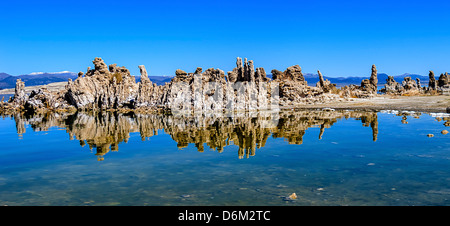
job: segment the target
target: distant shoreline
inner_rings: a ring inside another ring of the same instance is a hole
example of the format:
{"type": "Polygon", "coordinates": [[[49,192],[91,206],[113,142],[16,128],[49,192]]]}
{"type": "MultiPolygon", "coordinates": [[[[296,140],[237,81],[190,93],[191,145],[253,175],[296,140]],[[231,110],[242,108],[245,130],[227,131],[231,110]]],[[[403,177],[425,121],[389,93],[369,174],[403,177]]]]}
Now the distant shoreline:
{"type": "MultiPolygon", "coordinates": [[[[25,93],[30,94],[32,90],[37,90],[41,88],[46,88],[50,91],[59,91],[65,89],[65,85],[67,85],[67,82],[57,82],[55,83],[50,83],[45,85],[31,86],[25,86],[25,93]]],[[[15,92],[15,88],[10,88],[6,89],[0,90],[0,94],[3,95],[10,94],[14,94],[15,92]]]]}
{"type": "Polygon", "coordinates": [[[373,111],[388,110],[411,111],[434,113],[450,113],[447,109],[450,105],[450,96],[444,95],[433,96],[429,95],[417,96],[398,96],[380,95],[372,98],[352,98],[348,101],[337,102],[308,105],[284,106],[280,106],[281,109],[308,109],[329,108],[339,110],[366,110],[373,111]]]}
{"type": "MultiPolygon", "coordinates": [[[[425,112],[447,112],[447,107],[450,107],[450,96],[444,95],[437,95],[432,96],[428,95],[416,96],[400,96],[380,95],[373,98],[352,98],[348,101],[337,102],[316,104],[285,106],[280,106],[281,109],[307,109],[328,108],[337,109],[360,110],[372,110],[376,111],[383,110],[407,110],[425,112]]],[[[46,88],[51,91],[59,91],[65,89],[66,82],[59,82],[55,83],[52,83],[45,85],[25,87],[25,91],[28,95],[32,90],[36,90],[40,88],[46,88]]],[[[14,95],[14,88],[10,89],[0,90],[0,95],[14,95]]],[[[6,97],[4,101],[7,101],[6,97]]]]}

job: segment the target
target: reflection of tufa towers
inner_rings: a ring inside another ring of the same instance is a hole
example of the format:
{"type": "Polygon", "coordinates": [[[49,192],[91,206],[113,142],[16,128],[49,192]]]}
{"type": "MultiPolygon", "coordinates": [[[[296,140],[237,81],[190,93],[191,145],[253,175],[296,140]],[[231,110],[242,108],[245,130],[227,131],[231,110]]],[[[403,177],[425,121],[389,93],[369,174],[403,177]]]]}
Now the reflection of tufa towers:
{"type": "Polygon", "coordinates": [[[25,124],[30,124],[33,130],[46,130],[53,126],[65,128],[71,139],[78,139],[82,148],[87,144],[91,150],[95,149],[99,160],[103,160],[105,154],[111,151],[117,151],[121,142],[128,142],[131,132],[139,132],[143,142],[148,138],[158,134],[158,130],[162,130],[177,142],[177,148],[184,148],[193,143],[199,152],[203,152],[206,146],[221,153],[225,147],[233,144],[239,147],[238,152],[238,158],[247,158],[256,154],[256,150],[264,147],[269,137],[278,138],[283,138],[290,144],[302,144],[307,129],[313,127],[320,127],[319,139],[322,139],[325,129],[330,127],[340,119],[353,118],[362,122],[363,126],[372,127],[373,141],[377,140],[378,129],[377,112],[349,111],[319,111],[282,111],[276,114],[266,112],[240,113],[230,117],[202,116],[178,117],[172,115],[156,114],[120,114],[116,112],[85,113],[67,114],[44,114],[25,117],[21,115],[14,115],[18,135],[25,133],[25,124]]]}

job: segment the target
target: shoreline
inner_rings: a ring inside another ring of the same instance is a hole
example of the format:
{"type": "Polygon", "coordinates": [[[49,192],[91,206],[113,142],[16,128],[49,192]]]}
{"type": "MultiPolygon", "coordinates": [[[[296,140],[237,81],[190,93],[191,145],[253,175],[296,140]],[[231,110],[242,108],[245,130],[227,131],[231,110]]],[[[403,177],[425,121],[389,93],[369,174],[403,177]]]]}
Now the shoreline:
{"type": "MultiPolygon", "coordinates": [[[[446,95],[410,96],[401,96],[379,95],[371,98],[350,98],[347,100],[336,101],[316,104],[303,104],[284,106],[279,106],[279,110],[351,110],[374,111],[390,110],[423,112],[428,113],[450,113],[450,96],[446,95]]],[[[87,109],[79,110],[75,108],[71,108],[69,109],[45,109],[46,111],[55,112],[78,112],[76,111],[84,112],[95,111],[93,112],[102,111],[115,111],[123,113],[132,112],[148,114],[161,113],[166,111],[162,109],[157,109],[139,108],[133,109],[125,108],[96,110],[92,109],[91,110],[87,109]]],[[[0,109],[0,113],[6,113],[12,109],[0,109]]],[[[261,109],[256,111],[266,111],[261,109]]]]}
{"type": "Polygon", "coordinates": [[[380,95],[372,98],[352,98],[345,101],[325,103],[310,105],[281,106],[280,109],[302,109],[309,110],[307,109],[329,108],[339,110],[367,110],[371,111],[390,110],[410,111],[425,112],[432,113],[430,112],[443,113],[450,113],[447,109],[450,107],[450,96],[445,95],[433,96],[400,96],[380,95]]]}
{"type": "Polygon", "coordinates": [[[370,111],[391,110],[450,113],[450,74],[441,74],[438,81],[430,80],[435,78],[434,73],[430,71],[430,79],[428,88],[421,86],[419,81],[414,81],[409,77],[405,77],[401,84],[396,82],[391,75],[382,91],[378,91],[377,67],[373,65],[370,79],[361,80],[361,86],[355,85],[345,86],[337,90],[336,85],[325,79],[318,70],[319,83],[308,85],[302,73],[299,65],[288,67],[284,72],[272,69],[272,79],[268,78],[263,68],[255,68],[252,60],[236,57],[236,67],[227,74],[219,69],[209,68],[204,73],[202,68],[198,67],[194,73],[188,73],[179,69],[175,71],[176,76],[168,83],[164,85],[157,85],[149,80],[145,66],[140,64],[141,81],[136,83],[135,79],[125,67],[119,67],[115,64],[107,65],[101,58],[96,57],[93,62],[95,69],[88,68],[86,74],[79,72],[77,77],[74,81],[51,83],[46,85],[26,87],[24,82],[18,78],[15,89],[0,90],[0,94],[7,95],[15,95],[7,102],[0,103],[0,111],[24,111],[30,113],[45,111],[56,112],[79,111],[101,111],[134,112],[147,113],[176,110],[203,112],[207,114],[237,110],[252,111],[270,110],[269,102],[274,105],[273,110],[284,109],[322,109],[327,108],[343,110],[363,110],[370,111]]]}

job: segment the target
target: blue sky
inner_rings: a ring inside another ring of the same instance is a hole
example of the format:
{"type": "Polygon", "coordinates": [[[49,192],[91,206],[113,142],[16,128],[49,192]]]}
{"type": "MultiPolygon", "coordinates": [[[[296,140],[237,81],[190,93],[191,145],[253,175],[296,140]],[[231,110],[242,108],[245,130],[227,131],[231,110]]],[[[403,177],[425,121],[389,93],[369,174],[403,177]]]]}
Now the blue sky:
{"type": "Polygon", "coordinates": [[[264,67],[268,73],[273,69],[283,70],[292,65],[300,65],[305,73],[314,73],[319,69],[325,76],[370,76],[371,64],[377,65],[378,71],[393,75],[412,73],[427,75],[429,69],[438,74],[450,70],[450,1],[281,1],[177,1],[80,1],[1,1],[0,6],[0,71],[15,75],[34,72],[85,71],[95,57],[102,57],[107,64],[116,63],[129,69],[132,74],[139,74],[138,65],[144,64],[150,75],[174,75],[176,68],[192,73],[197,67],[210,68],[220,68],[226,72],[235,67],[235,57],[253,59],[256,67],[264,67]]]}

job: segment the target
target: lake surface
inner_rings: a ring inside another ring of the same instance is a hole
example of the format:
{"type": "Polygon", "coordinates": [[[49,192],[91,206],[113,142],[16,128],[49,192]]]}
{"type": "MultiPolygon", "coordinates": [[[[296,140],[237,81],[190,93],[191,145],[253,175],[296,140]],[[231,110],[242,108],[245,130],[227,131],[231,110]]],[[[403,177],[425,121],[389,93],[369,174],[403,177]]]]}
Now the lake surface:
{"type": "Polygon", "coordinates": [[[39,206],[56,205],[125,205],[132,206],[155,205],[253,205],[353,205],[450,205],[450,134],[442,135],[441,130],[449,129],[450,119],[449,114],[430,114],[409,112],[319,111],[284,111],[276,113],[245,113],[222,117],[180,117],[168,115],[148,115],[103,113],[95,114],[79,113],[75,114],[9,115],[0,120],[0,205],[18,206],[27,205],[39,206]],[[297,195],[296,199],[288,198],[293,192],[297,195]]]}

